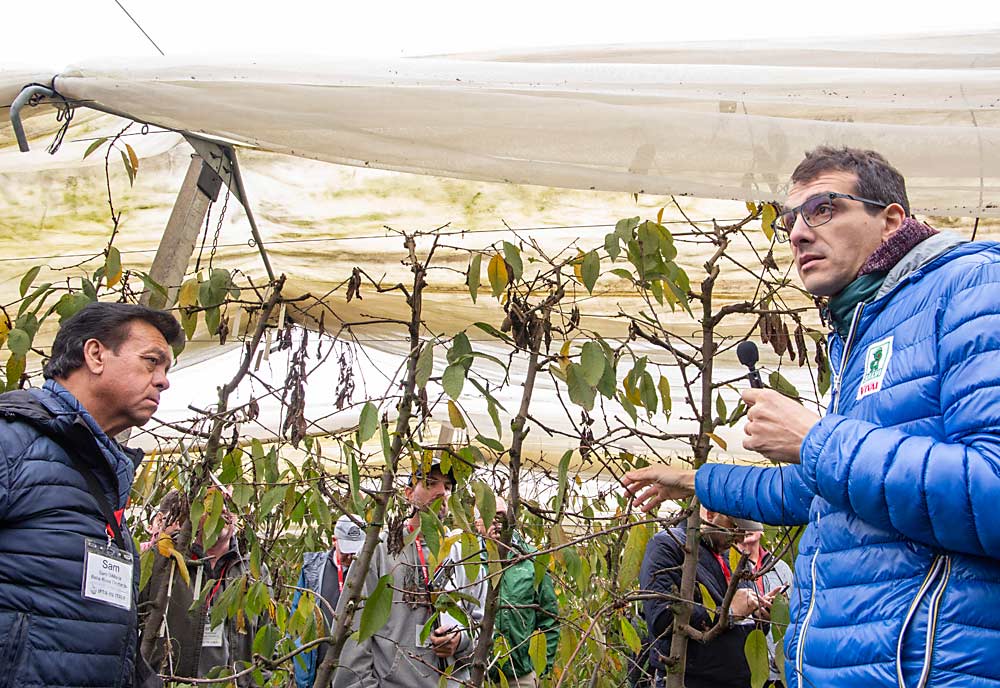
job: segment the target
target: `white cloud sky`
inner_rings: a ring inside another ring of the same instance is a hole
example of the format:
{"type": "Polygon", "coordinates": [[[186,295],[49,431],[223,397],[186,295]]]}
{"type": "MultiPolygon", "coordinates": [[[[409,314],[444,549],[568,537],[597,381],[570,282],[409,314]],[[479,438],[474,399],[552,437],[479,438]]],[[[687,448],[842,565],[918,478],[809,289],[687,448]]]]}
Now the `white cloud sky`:
{"type": "MultiPolygon", "coordinates": [[[[373,57],[392,57],[512,48],[611,43],[658,42],[745,38],[752,39],[875,35],[1000,28],[1000,6],[976,0],[951,0],[947,3],[856,0],[811,3],[800,0],[683,0],[600,0],[505,0],[501,2],[442,0],[340,0],[271,0],[267,2],[220,0],[119,0],[168,55],[265,55],[282,54],[373,57]]],[[[0,68],[13,66],[60,67],[101,57],[152,57],[156,52],[114,0],[7,0],[3,9],[4,35],[0,47],[0,68]]]]}

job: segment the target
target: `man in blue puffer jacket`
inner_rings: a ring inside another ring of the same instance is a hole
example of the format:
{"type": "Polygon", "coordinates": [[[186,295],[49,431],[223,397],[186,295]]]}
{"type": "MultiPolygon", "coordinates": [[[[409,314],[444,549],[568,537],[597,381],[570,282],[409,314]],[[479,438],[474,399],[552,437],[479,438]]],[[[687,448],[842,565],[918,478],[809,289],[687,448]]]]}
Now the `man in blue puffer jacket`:
{"type": "Polygon", "coordinates": [[[183,333],[173,316],[132,304],[96,304],[88,306],[65,322],[54,340],[43,389],[0,394],[0,683],[11,688],[47,686],[129,687],[134,679],[138,574],[131,537],[121,517],[142,452],[126,449],[112,439],[119,432],[146,423],[157,408],[160,393],[168,387],[166,376],[172,357],[170,345],[182,342],[183,333]]]}
{"type": "Polygon", "coordinates": [[[829,339],[834,382],[829,412],[822,418],[773,390],[748,390],[743,396],[749,407],[744,447],[791,466],[768,468],[707,464],[696,472],[657,466],[627,474],[623,482],[645,509],[694,492],[708,509],[778,525],[808,524],[799,543],[791,626],[785,636],[786,674],[791,686],[999,687],[1000,683],[1000,618],[995,610],[1000,594],[1000,530],[991,522],[1000,496],[1000,246],[994,243],[966,243],[954,234],[939,233],[911,217],[902,176],[875,152],[821,147],[810,153],[793,173],[790,194],[774,229],[788,233],[799,274],[809,292],[827,297],[835,331],[829,339]]]}

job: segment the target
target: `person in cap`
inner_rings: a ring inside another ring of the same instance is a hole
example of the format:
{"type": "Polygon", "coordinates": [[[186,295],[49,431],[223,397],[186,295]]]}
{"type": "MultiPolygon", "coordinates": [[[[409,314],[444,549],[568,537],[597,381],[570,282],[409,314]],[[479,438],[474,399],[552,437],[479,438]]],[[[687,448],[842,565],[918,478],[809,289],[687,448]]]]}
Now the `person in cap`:
{"type": "MultiPolygon", "coordinates": [[[[362,527],[363,521],[358,517],[345,514],[338,518],[334,530],[333,546],[329,550],[304,553],[303,564],[292,601],[291,608],[293,614],[304,594],[312,593],[316,598],[316,605],[321,611],[327,630],[332,626],[334,613],[339,602],[350,567],[365,541],[365,533],[362,527]]],[[[349,639],[342,652],[340,665],[334,674],[333,685],[375,685],[370,670],[370,657],[363,657],[363,651],[354,641],[349,639]]],[[[304,652],[294,661],[295,680],[298,688],[311,688],[315,680],[317,668],[328,650],[328,644],[323,643],[316,649],[304,652]]],[[[361,615],[357,614],[355,619],[356,623],[361,615]]]]}
{"type": "Polygon", "coordinates": [[[482,567],[465,566],[461,543],[456,540],[435,567],[434,562],[439,553],[431,550],[426,537],[420,532],[423,514],[433,513],[443,520],[448,515],[448,500],[455,485],[455,478],[435,460],[427,471],[416,470],[401,494],[411,513],[401,527],[401,532],[389,532],[385,542],[378,543],[367,577],[366,585],[370,591],[382,575],[392,575],[393,600],[388,622],[366,644],[370,645],[372,662],[371,669],[380,688],[435,688],[444,674],[450,675],[449,685],[456,686],[469,678],[469,662],[475,647],[475,635],[482,619],[487,585],[481,574],[482,567]],[[436,610],[434,602],[443,593],[449,593],[461,609],[461,615],[436,610]],[[481,572],[475,579],[468,578],[469,568],[481,572]],[[423,629],[430,624],[426,637],[423,629]]]}
{"type": "MultiPolygon", "coordinates": [[[[744,652],[746,638],[759,622],[768,620],[770,606],[778,589],[759,596],[752,581],[741,581],[730,604],[730,627],[708,642],[689,642],[684,680],[687,688],[750,688],[750,671],[744,652]]],[[[653,686],[664,686],[668,668],[665,661],[670,655],[674,607],[681,582],[681,569],[685,554],[686,530],[681,526],[655,534],[649,541],[640,570],[640,592],[653,594],[641,604],[648,631],[649,663],[654,676],[653,686]]],[[[697,630],[706,631],[719,621],[719,615],[709,610],[721,606],[732,578],[729,560],[730,547],[750,530],[759,529],[760,525],[749,520],[739,519],[701,508],[702,517],[696,580],[695,604],[690,623],[697,630]],[[711,604],[702,600],[703,590],[711,596],[711,604]]]]}
{"type": "MultiPolygon", "coordinates": [[[[742,553],[747,555],[749,565],[754,573],[753,581],[758,595],[763,596],[769,591],[777,589],[785,592],[778,592],[787,599],[790,595],[790,590],[793,583],[793,575],[789,565],[769,551],[762,544],[764,529],[761,523],[750,521],[755,525],[747,531],[743,539],[733,545],[742,553]]],[[[778,688],[783,688],[783,678],[776,661],[776,643],[773,633],[766,633],[768,649],[770,669],[768,682],[764,685],[778,688]]]]}

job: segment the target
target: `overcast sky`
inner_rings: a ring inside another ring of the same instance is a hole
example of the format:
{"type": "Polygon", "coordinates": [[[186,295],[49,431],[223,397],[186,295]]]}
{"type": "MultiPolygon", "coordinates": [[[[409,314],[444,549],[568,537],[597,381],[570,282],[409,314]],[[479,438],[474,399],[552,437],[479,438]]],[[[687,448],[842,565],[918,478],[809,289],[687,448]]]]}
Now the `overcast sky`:
{"type": "MultiPolygon", "coordinates": [[[[119,0],[168,56],[236,54],[244,55],[305,54],[331,56],[392,57],[512,48],[570,45],[750,38],[879,35],[1000,28],[1000,4],[973,0],[928,3],[898,0],[841,0],[837,2],[805,2],[801,0],[600,0],[508,0],[489,2],[478,0],[271,0],[267,2],[220,0],[119,0]]],[[[4,29],[0,47],[0,67],[25,66],[57,68],[99,57],[153,56],[158,53],[113,0],[5,0],[2,15],[4,29]]]]}

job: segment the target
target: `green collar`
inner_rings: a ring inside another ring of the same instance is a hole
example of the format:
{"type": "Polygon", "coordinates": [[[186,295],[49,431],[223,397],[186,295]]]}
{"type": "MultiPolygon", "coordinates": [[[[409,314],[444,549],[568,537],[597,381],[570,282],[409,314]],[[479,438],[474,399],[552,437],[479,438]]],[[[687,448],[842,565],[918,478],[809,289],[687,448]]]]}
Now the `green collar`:
{"type": "Polygon", "coordinates": [[[841,291],[830,299],[828,306],[833,324],[840,336],[846,339],[850,328],[853,312],[859,303],[871,301],[878,292],[888,274],[887,270],[871,273],[858,277],[841,291]]]}

